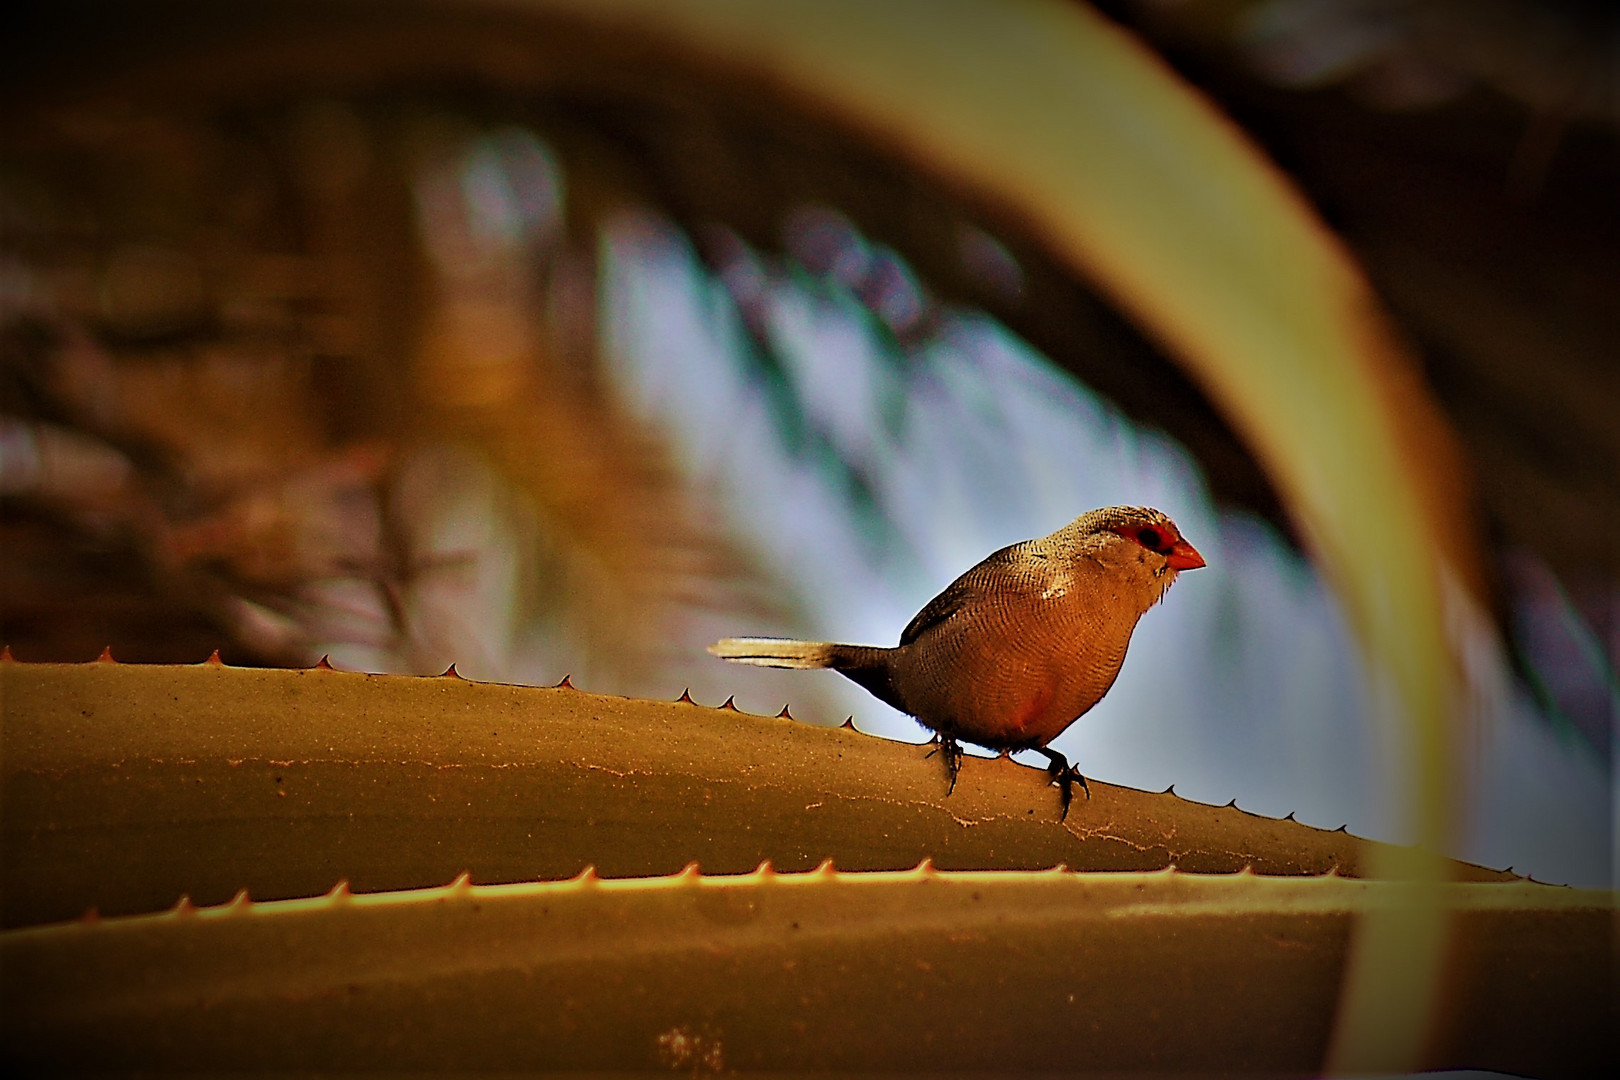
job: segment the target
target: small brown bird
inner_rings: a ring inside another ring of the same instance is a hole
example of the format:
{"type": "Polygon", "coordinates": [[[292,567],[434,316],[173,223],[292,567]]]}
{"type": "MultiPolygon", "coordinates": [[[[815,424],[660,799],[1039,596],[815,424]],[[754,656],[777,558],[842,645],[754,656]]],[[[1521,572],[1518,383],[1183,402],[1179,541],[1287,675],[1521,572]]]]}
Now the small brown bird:
{"type": "Polygon", "coordinates": [[[761,638],[727,638],[709,647],[712,654],[734,662],[793,669],[832,668],[935,732],[953,790],[963,741],[1002,751],[1037,750],[1049,759],[1051,782],[1059,785],[1065,818],[1076,779],[1090,797],[1085,777],[1048,744],[1102,698],[1116,679],[1138,618],[1161,599],[1180,571],[1204,567],[1204,560],[1166,515],[1148,507],[1111,507],[1090,511],[1051,535],[1002,548],[966,572],[923,608],[904,630],[895,648],[761,638]]]}

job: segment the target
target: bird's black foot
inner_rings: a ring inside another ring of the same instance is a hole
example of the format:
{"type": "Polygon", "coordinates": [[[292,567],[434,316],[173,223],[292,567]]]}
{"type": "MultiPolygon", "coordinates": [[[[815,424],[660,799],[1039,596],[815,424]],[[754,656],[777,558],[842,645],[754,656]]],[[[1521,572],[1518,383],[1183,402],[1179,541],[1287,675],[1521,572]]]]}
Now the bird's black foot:
{"type": "Polygon", "coordinates": [[[1060,821],[1065,820],[1071,803],[1073,785],[1077,780],[1084,791],[1088,800],[1091,796],[1087,780],[1060,752],[1044,747],[1034,748],[1049,760],[1049,783],[1058,785],[1060,789],[1061,807],[1060,821]]]}
{"type": "Polygon", "coordinates": [[[947,796],[953,792],[963,755],[960,743],[955,738],[939,733],[934,740],[935,746],[926,756],[931,757],[936,753],[940,753],[945,766],[948,780],[947,796]]]}

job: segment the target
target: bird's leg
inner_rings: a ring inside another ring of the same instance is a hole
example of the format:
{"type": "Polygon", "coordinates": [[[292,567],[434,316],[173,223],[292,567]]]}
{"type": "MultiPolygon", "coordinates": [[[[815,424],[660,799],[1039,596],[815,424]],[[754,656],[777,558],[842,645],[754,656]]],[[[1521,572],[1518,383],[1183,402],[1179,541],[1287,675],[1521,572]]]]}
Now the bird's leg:
{"type": "Polygon", "coordinates": [[[1088,800],[1091,796],[1087,780],[1061,753],[1046,747],[1036,747],[1035,749],[1049,760],[1049,783],[1058,785],[1060,789],[1062,811],[1060,815],[1060,821],[1066,819],[1072,797],[1072,785],[1077,780],[1085,793],[1088,800]]]}
{"type": "Polygon", "coordinates": [[[934,739],[935,747],[925,756],[930,757],[939,752],[945,765],[948,779],[947,796],[953,792],[959,771],[962,754],[960,743],[953,737],[939,732],[934,739]]]}

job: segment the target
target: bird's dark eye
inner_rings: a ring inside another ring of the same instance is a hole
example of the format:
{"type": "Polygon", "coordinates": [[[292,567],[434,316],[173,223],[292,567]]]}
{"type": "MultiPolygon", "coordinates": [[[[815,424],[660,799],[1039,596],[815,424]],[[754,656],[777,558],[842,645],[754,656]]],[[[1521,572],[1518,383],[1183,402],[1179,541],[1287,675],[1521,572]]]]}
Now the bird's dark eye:
{"type": "Polygon", "coordinates": [[[1149,526],[1140,530],[1137,536],[1138,542],[1147,549],[1159,552],[1163,546],[1163,535],[1156,529],[1149,526]]]}

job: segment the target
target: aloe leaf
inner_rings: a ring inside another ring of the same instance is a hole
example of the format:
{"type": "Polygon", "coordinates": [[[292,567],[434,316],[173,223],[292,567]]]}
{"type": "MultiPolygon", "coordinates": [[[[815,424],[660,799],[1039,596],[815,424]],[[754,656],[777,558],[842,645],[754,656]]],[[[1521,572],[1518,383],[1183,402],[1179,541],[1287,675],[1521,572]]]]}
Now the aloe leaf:
{"type": "MultiPolygon", "coordinates": [[[[846,870],[898,870],[928,857],[948,869],[1158,870],[1173,865],[1189,871],[1359,875],[1378,845],[1338,832],[1094,781],[1063,821],[1044,771],[1006,761],[970,758],[949,796],[942,766],[923,747],[727,709],[462,680],[201,665],[25,664],[0,663],[5,925],[75,918],[92,906],[105,915],[162,910],[184,893],[199,903],[220,903],[245,887],[257,900],[319,895],[344,878],[358,891],[426,888],[469,870],[478,883],[564,878],[591,864],[610,878],[670,873],[695,860],[709,873],[741,873],[768,859],[783,870],[806,870],[829,858],[846,870]]],[[[1510,875],[1454,863],[1455,876],[1481,881],[1510,875]]]]}
{"type": "MultiPolygon", "coordinates": [[[[55,1068],[274,1069],[626,1069],[1099,1070],[1315,1072],[1324,1057],[1353,921],[1410,899],[1401,883],[1237,875],[937,872],[927,865],[903,873],[771,872],[720,878],[688,873],[653,879],[473,887],[463,879],[443,889],[257,904],[242,899],[223,906],[0,933],[5,979],[4,1035],[9,1054],[30,1066],[55,1068]]],[[[1439,899],[1455,926],[1447,1040],[1433,1048],[1430,1063],[1543,1074],[1592,1066],[1604,1055],[1612,914],[1606,895],[1522,883],[1445,885],[1439,899]]]]}

